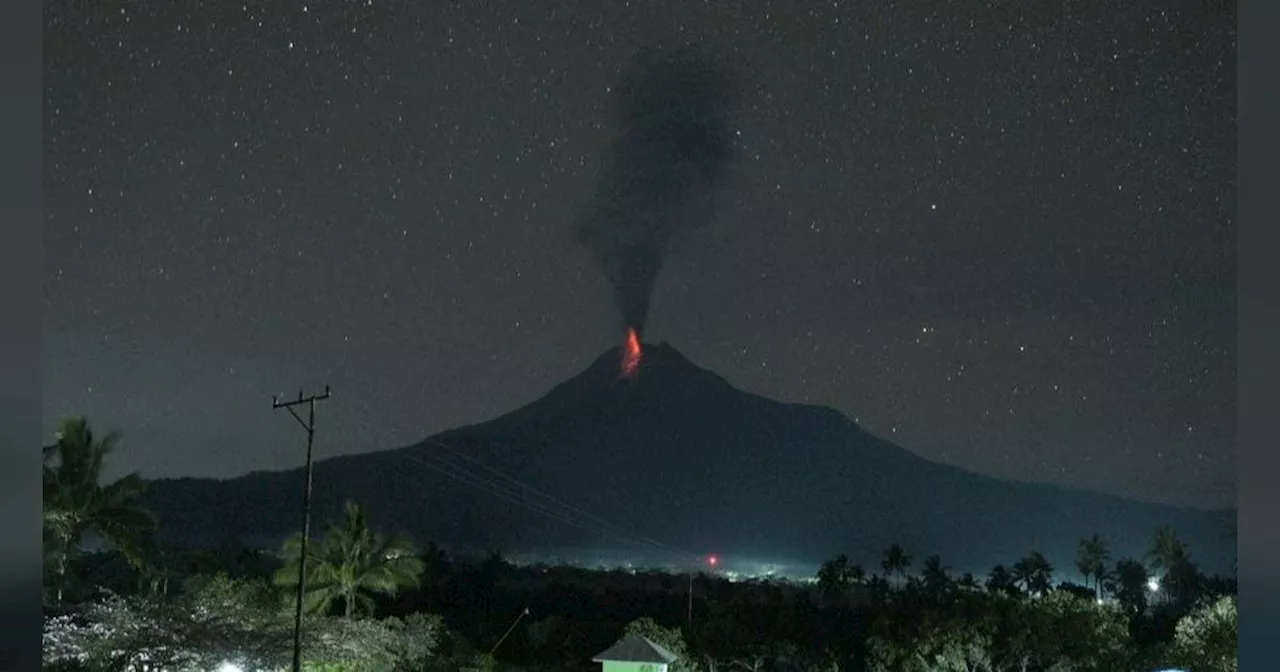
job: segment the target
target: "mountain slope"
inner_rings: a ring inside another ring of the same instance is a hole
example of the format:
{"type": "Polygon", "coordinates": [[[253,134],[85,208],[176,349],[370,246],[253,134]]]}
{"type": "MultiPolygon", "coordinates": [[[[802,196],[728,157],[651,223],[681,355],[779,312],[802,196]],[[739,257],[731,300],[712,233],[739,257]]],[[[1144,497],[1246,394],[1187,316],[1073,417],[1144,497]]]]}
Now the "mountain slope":
{"type": "MultiPolygon", "coordinates": [[[[1111,540],[1115,555],[1142,556],[1157,526],[1172,525],[1204,568],[1229,572],[1234,559],[1233,512],[1181,509],[1043,485],[1000,481],[928,461],[871,435],[832,409],[775,402],[734,389],[724,379],[691,363],[668,344],[648,345],[637,377],[619,380],[619,353],[611,352],[537,401],[492,421],[445,432],[408,448],[320,461],[314,470],[317,519],[337,515],[345,497],[363,502],[374,521],[440,543],[510,551],[558,546],[624,546],[640,536],[683,549],[820,561],[841,551],[874,568],[884,547],[899,542],[918,558],[938,552],[953,569],[983,571],[998,562],[1008,563],[1034,549],[1044,551],[1056,566],[1069,571],[1079,539],[1097,533],[1111,540]],[[569,511],[527,489],[533,488],[577,509],[569,511]]],[[[257,473],[226,481],[184,479],[154,482],[149,497],[168,534],[178,543],[212,543],[231,537],[271,544],[298,527],[301,469],[287,472],[257,473]]]]}

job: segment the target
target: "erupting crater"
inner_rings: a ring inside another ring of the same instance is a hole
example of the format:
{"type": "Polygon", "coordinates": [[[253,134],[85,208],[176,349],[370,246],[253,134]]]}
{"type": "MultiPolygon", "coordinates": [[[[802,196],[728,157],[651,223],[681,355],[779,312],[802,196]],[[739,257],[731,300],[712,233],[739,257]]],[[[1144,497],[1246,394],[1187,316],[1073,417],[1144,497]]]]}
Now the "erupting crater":
{"type": "Polygon", "coordinates": [[[622,353],[621,376],[625,378],[633,378],[637,371],[640,363],[642,354],[642,350],[639,336],[634,328],[629,327],[623,347],[622,353]]]}

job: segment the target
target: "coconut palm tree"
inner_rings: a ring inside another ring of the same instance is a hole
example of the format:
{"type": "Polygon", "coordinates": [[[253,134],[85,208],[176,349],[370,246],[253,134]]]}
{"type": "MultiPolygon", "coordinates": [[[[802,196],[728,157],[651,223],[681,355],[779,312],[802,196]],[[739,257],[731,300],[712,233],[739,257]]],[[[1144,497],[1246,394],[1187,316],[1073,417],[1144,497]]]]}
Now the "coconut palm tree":
{"type": "Polygon", "coordinates": [[[849,596],[855,587],[861,585],[867,575],[861,565],[852,563],[846,554],[842,553],[835,558],[824,563],[817,574],[818,589],[823,598],[830,602],[837,602],[849,596]]]}
{"type": "Polygon", "coordinates": [[[1016,595],[1018,591],[1017,583],[1008,568],[1000,563],[993,567],[988,576],[986,583],[986,588],[992,593],[1001,593],[1009,595],[1016,595]]]}
{"type": "MultiPolygon", "coordinates": [[[[408,541],[400,538],[389,538],[371,531],[360,507],[355,502],[346,502],[344,519],[330,525],[319,544],[309,544],[308,555],[306,610],[311,613],[327,613],[335,601],[341,601],[344,618],[351,618],[360,608],[372,613],[373,605],[372,594],[393,595],[406,586],[417,586],[425,565],[408,541]]],[[[284,564],[275,574],[274,583],[281,588],[296,589],[298,582],[298,561],[301,549],[301,535],[297,534],[286,541],[282,553],[284,564]]]]}
{"type": "Polygon", "coordinates": [[[1122,559],[1115,564],[1114,573],[1114,592],[1119,602],[1132,613],[1142,613],[1146,609],[1148,602],[1147,596],[1149,575],[1146,568],[1142,563],[1132,559],[1122,559]]]}
{"type": "Polygon", "coordinates": [[[867,577],[867,574],[861,564],[856,563],[849,566],[847,572],[847,576],[849,580],[851,588],[861,586],[865,581],[867,577]]]}
{"type": "Polygon", "coordinates": [[[135,568],[141,570],[147,566],[147,547],[156,526],[155,518],[139,502],[146,488],[145,482],[136,474],[131,474],[106,485],[100,484],[105,458],[117,447],[121,434],[113,432],[96,440],[88,421],[82,417],[66,419],[61,425],[54,444],[43,448],[42,488],[43,492],[43,530],[45,565],[53,576],[56,599],[61,602],[65,584],[68,561],[76,554],[85,535],[94,534],[120,553],[135,568]]]}
{"type": "Polygon", "coordinates": [[[1167,526],[1162,526],[1156,531],[1151,548],[1146,554],[1145,558],[1151,571],[1151,576],[1158,580],[1160,588],[1156,596],[1162,601],[1182,602],[1192,600],[1199,589],[1199,578],[1186,546],[1177,536],[1173,529],[1167,526]]]}
{"type": "Polygon", "coordinates": [[[941,598],[949,593],[954,583],[946,568],[943,564],[939,555],[932,555],[925,559],[921,574],[926,592],[935,599],[941,598]]]}
{"type": "Polygon", "coordinates": [[[1029,595],[1040,595],[1048,591],[1051,586],[1053,569],[1045,557],[1038,551],[1033,551],[1031,554],[1015,563],[1012,569],[1012,575],[1015,581],[1020,584],[1029,595]]]}
{"type": "Polygon", "coordinates": [[[885,552],[880,565],[887,575],[891,574],[896,575],[899,579],[899,585],[901,585],[906,570],[910,565],[913,559],[904,550],[900,545],[895,543],[888,548],[885,552]]]}
{"type": "Polygon", "coordinates": [[[1162,526],[1156,532],[1151,549],[1146,554],[1150,569],[1154,571],[1167,571],[1181,562],[1189,559],[1186,547],[1177,537],[1175,532],[1169,526],[1162,526]]]}
{"type": "Polygon", "coordinates": [[[821,566],[817,574],[817,583],[820,594],[827,600],[833,602],[838,600],[847,594],[850,587],[848,572],[850,562],[848,556],[842,553],[835,558],[827,561],[821,566]]]}
{"type": "Polygon", "coordinates": [[[1095,534],[1090,539],[1080,540],[1075,565],[1085,579],[1085,586],[1089,587],[1089,580],[1093,579],[1096,597],[1101,600],[1102,594],[1102,582],[1108,564],[1110,560],[1110,551],[1105,541],[1095,534]]]}

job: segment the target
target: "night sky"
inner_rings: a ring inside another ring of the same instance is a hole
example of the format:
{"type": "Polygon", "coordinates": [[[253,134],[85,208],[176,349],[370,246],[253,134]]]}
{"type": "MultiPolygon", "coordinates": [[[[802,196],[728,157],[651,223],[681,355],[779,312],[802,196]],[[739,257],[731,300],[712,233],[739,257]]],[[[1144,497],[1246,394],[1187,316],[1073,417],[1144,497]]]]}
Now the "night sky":
{"type": "Polygon", "coordinates": [[[617,78],[637,50],[696,42],[750,66],[752,87],[735,118],[738,157],[719,191],[713,221],[681,238],[657,281],[645,339],[667,342],[743,389],[775,399],[827,405],[922,456],[994,476],[1075,485],[1142,499],[1200,506],[1231,506],[1235,499],[1236,179],[1235,9],[1229,2],[604,2],[222,2],[106,0],[48,4],[45,10],[45,233],[44,412],[49,436],[59,416],[85,413],[97,427],[125,433],[111,471],[222,477],[301,464],[304,434],[270,397],[333,385],[334,397],[319,407],[318,456],[402,447],[443,429],[486,420],[537,398],[622,341],[622,325],[600,266],[570,235],[596,188],[611,135],[607,105],[617,78]]]}

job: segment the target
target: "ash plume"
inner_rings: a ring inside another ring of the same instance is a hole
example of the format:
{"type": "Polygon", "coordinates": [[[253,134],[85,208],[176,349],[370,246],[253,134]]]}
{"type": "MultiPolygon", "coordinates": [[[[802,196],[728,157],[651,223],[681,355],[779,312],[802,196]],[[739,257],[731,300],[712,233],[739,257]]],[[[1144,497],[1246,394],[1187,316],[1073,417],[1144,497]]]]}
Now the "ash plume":
{"type": "Polygon", "coordinates": [[[732,115],[742,94],[741,71],[701,50],[688,48],[670,51],[642,50],[623,72],[613,95],[611,114],[615,133],[604,163],[602,175],[587,214],[573,227],[576,241],[593,252],[614,290],[615,300],[626,326],[641,334],[647,320],[652,289],[672,242],[681,232],[706,224],[713,216],[713,197],[735,155],[732,115]]]}

